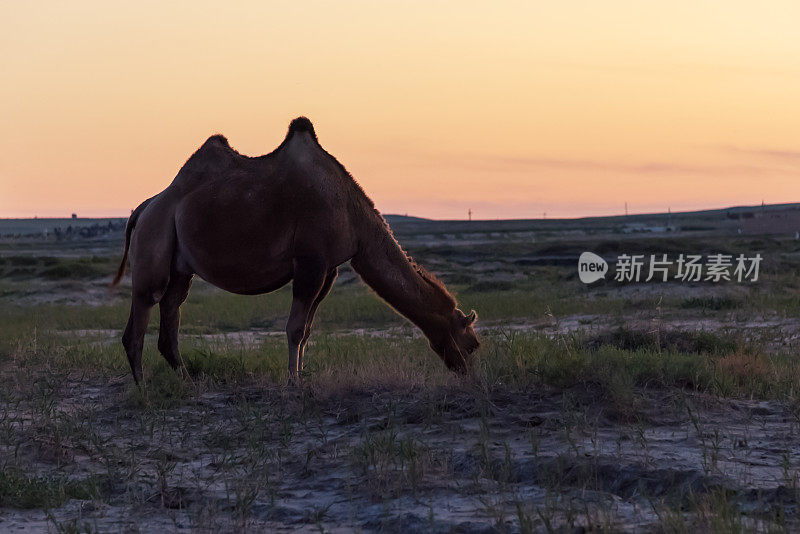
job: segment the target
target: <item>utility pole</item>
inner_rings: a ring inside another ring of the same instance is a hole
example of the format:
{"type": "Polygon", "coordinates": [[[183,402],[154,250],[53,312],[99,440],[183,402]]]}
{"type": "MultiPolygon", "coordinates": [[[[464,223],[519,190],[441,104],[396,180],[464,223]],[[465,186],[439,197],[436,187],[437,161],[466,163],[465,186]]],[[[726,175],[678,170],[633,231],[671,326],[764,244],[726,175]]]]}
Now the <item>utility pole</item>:
{"type": "Polygon", "coordinates": [[[468,210],[468,220],[471,221],[472,219],[472,211],[470,207],[468,210]]]}
{"type": "Polygon", "coordinates": [[[628,214],[628,204],[626,200],[625,205],[625,215],[627,218],[628,214]]]}

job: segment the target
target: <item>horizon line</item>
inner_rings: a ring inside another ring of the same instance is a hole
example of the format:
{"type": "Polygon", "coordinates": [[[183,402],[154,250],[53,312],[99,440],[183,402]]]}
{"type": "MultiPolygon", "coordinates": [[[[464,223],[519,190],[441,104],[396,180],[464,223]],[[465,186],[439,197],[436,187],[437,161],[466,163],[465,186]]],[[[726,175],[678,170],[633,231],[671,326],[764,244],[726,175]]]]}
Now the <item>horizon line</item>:
{"type": "MultiPolygon", "coordinates": [[[[581,215],[569,217],[537,217],[523,218],[519,217],[474,219],[433,218],[407,213],[380,213],[384,217],[392,216],[399,217],[405,217],[438,222],[467,222],[496,221],[518,221],[525,220],[548,221],[571,220],[639,216],[676,215],[681,215],[702,212],[768,207],[776,208],[794,206],[800,207],[800,202],[789,202],[767,203],[763,202],[759,204],[729,205],[729,206],[673,211],[669,208],[665,211],[657,212],[651,211],[620,213],[605,215],[581,215]]],[[[40,217],[36,215],[25,217],[0,217],[0,221],[27,220],[73,220],[72,213],[68,216],[48,216],[40,217]]],[[[86,217],[76,216],[75,220],[127,219],[130,215],[110,215],[108,216],[90,216],[86,217]]]]}

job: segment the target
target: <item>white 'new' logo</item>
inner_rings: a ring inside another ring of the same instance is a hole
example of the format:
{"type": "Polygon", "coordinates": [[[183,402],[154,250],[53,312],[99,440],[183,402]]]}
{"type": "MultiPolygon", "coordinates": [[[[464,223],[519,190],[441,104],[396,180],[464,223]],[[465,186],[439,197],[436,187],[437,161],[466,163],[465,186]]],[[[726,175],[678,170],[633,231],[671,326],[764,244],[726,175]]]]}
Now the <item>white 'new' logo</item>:
{"type": "Polygon", "coordinates": [[[582,282],[588,284],[605,277],[608,270],[608,264],[603,258],[596,254],[587,251],[582,253],[579,258],[578,263],[579,277],[582,282]]]}

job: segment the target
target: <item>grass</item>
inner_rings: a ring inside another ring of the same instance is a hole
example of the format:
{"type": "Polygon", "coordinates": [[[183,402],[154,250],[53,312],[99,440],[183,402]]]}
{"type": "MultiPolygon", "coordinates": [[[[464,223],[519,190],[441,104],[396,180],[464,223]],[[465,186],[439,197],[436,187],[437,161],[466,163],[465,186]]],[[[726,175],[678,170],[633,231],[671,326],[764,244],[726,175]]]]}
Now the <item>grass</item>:
{"type": "Polygon", "coordinates": [[[15,279],[40,278],[47,280],[88,280],[103,277],[113,270],[113,258],[101,256],[81,257],[25,256],[8,256],[0,259],[0,266],[4,269],[2,273],[4,277],[15,279]]]}
{"type": "Polygon", "coordinates": [[[723,297],[719,298],[705,296],[707,297],[691,297],[684,300],[679,306],[683,309],[697,309],[718,311],[721,310],[735,309],[741,306],[742,302],[739,300],[729,297],[723,297]]]}
{"type": "MultiPolygon", "coordinates": [[[[681,388],[722,396],[795,400],[800,382],[800,364],[792,354],[781,352],[766,353],[756,345],[732,334],[724,335],[701,331],[676,331],[648,332],[621,327],[594,335],[579,334],[553,337],[545,333],[498,329],[485,332],[483,347],[476,355],[479,361],[478,378],[491,383],[527,387],[539,384],[560,388],[595,387],[613,399],[623,401],[631,396],[634,388],[681,388]]],[[[349,376],[369,375],[372,367],[393,369],[424,382],[446,375],[438,359],[428,348],[424,339],[403,337],[404,330],[372,336],[334,333],[329,325],[337,325],[348,316],[341,294],[309,346],[307,370],[310,376],[334,377],[338,382],[349,376]]],[[[254,345],[239,341],[235,335],[212,339],[183,337],[181,344],[184,361],[191,376],[211,383],[234,384],[266,379],[276,384],[284,380],[286,352],[285,341],[281,334],[267,337],[254,345]]],[[[6,348],[5,357],[13,353],[18,364],[34,367],[43,363],[65,369],[107,370],[117,373],[127,372],[127,361],[116,337],[86,342],[62,333],[73,318],[60,321],[55,330],[40,329],[41,319],[35,317],[33,329],[8,336],[15,344],[6,348]]],[[[151,337],[144,354],[145,368],[156,374],[165,364],[153,345],[151,337]]],[[[190,320],[199,321],[189,308],[184,316],[190,320]]],[[[216,326],[189,330],[189,332],[216,330],[216,326]]],[[[90,317],[99,310],[88,309],[90,317]]]]}
{"type": "Polygon", "coordinates": [[[48,508],[57,507],[71,499],[103,499],[108,483],[103,477],[93,476],[81,479],[70,479],[63,477],[47,477],[29,476],[17,469],[3,468],[0,472],[0,507],[24,509],[48,508]]]}
{"type": "Polygon", "coordinates": [[[578,335],[555,338],[536,333],[502,332],[490,339],[482,357],[487,381],[521,386],[538,383],[560,388],[596,388],[607,398],[617,403],[629,402],[636,388],[662,389],[679,388],[728,397],[751,397],[795,400],[799,392],[800,362],[791,354],[765,354],[747,344],[706,332],[694,333],[671,332],[668,337],[681,342],[676,344],[664,339],[665,348],[658,347],[654,334],[618,329],[608,335],[588,338],[578,335]]]}
{"type": "Polygon", "coordinates": [[[748,251],[757,245],[774,253],[759,285],[700,285],[678,292],[670,283],[641,292],[611,282],[583,287],[570,266],[536,264],[534,254],[563,254],[592,248],[589,241],[523,243],[500,240],[484,245],[420,247],[411,251],[423,264],[434,264],[466,309],[476,308],[485,327],[475,375],[461,378],[448,372],[423,338],[361,284],[351,282],[347,269],[317,315],[302,388],[285,387],[286,343],[282,330],[291,299],[288,288],[260,297],[242,297],[219,292],[198,281],[183,309],[181,348],[188,376],[173,373],[155,348],[158,308],[152,315],[144,352],[146,388],[134,387],[119,339],[128,314],[124,287],[89,305],[37,303],[36,295],[69,287],[97,291],[113,270],[116,257],[3,256],[0,267],[0,507],[52,511],[56,529],[73,530],[83,521],[68,515],[70,501],[103,503],[91,517],[102,525],[104,510],[124,510],[130,525],[158,519],[203,530],[259,530],[275,522],[309,528],[390,529],[397,526],[444,531],[459,527],[447,510],[467,504],[470,519],[503,531],[627,530],[633,516],[658,532],[790,529],[797,524],[779,499],[765,504],[766,514],[752,513],[755,496],[731,490],[734,482],[693,486],[676,500],[659,483],[698,475],[703,482],[752,480],[752,457],[768,458],[759,469],[773,469],[787,501],[797,498],[798,462],[781,438],[795,435],[800,370],[793,343],[780,329],[739,327],[752,319],[789,321],[800,314],[800,284],[794,283],[796,244],[769,240],[689,241],[673,238],[663,241],[622,237],[601,242],[600,251],[748,251]],[[713,330],[669,326],[675,319],[708,321],[713,330]],[[480,262],[498,262],[502,278],[479,270],[480,262]],[[674,448],[681,451],[681,466],[664,467],[674,448]],[[579,333],[562,326],[568,319],[582,327],[579,333]]]}
{"type": "Polygon", "coordinates": [[[447,471],[447,459],[445,455],[433,451],[423,443],[411,437],[401,437],[391,424],[388,429],[375,432],[367,432],[359,444],[352,448],[350,455],[353,468],[362,473],[369,485],[369,490],[378,498],[391,497],[393,492],[405,490],[413,494],[417,492],[425,477],[429,478],[447,471]]]}
{"type": "MultiPolygon", "coordinates": [[[[253,328],[268,328],[281,330],[291,302],[290,290],[285,288],[272,294],[257,296],[241,296],[224,293],[204,293],[202,289],[191,294],[182,308],[185,327],[195,332],[220,332],[246,330],[253,328]]],[[[622,309],[625,303],[608,303],[605,307],[602,303],[582,304],[573,302],[566,296],[551,298],[551,292],[532,295],[525,290],[503,291],[499,290],[471,292],[457,287],[453,290],[458,294],[464,309],[479,308],[482,319],[489,321],[514,317],[542,317],[548,308],[559,314],[593,310],[604,307],[609,311],[622,309]]],[[[66,330],[71,329],[120,329],[127,319],[128,307],[126,303],[116,302],[89,307],[75,315],[73,306],[65,304],[37,305],[22,307],[7,306],[0,311],[8,328],[43,327],[66,330]]],[[[401,326],[406,323],[371,292],[360,286],[353,288],[335,288],[320,309],[315,324],[322,326],[347,328],[401,326]]],[[[150,321],[151,328],[157,327],[157,313],[150,321]]]]}

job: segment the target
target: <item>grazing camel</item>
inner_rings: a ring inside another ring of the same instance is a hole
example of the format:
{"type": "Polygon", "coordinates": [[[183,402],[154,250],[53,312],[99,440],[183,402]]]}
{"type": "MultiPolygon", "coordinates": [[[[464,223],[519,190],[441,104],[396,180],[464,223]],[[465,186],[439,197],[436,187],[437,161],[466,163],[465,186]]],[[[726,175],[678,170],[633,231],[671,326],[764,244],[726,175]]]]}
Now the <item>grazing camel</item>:
{"type": "Polygon", "coordinates": [[[175,370],[183,365],[178,349],[179,308],[187,297],[194,274],[218,287],[237,294],[260,294],[273,291],[292,281],[293,299],[286,327],[289,350],[289,380],[297,384],[315,312],[335,282],[338,266],[346,261],[381,298],[423,331],[433,349],[451,370],[466,372],[471,366],[471,353],[480,345],[473,328],[477,313],[463,314],[444,285],[406,255],[372,202],[343,166],[319,145],[312,123],[304,116],[291,121],[285,140],[270,154],[251,158],[237,153],[222,135],[211,136],[187,161],[167,188],[134,209],[127,224],[124,255],[112,286],[120,282],[130,256],[132,283],[131,313],[122,339],[136,384],[142,383],[142,344],[152,306],[160,304],[159,351],[175,370]]]}

